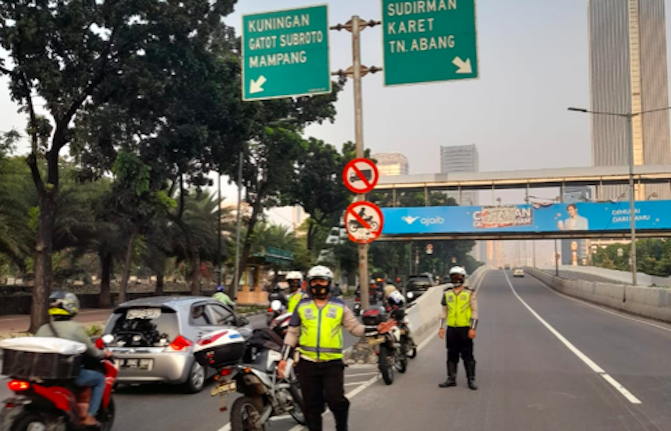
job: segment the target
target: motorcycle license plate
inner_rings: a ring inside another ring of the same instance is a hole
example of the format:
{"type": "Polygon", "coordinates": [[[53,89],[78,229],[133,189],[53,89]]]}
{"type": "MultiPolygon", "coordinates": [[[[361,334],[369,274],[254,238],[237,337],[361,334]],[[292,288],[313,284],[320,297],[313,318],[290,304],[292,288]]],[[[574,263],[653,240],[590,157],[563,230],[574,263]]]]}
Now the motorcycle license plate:
{"type": "Polygon", "coordinates": [[[211,392],[211,396],[214,397],[220,395],[229,394],[227,393],[235,392],[237,388],[237,385],[235,381],[228,382],[223,382],[218,384],[213,388],[211,392]]]}
{"type": "Polygon", "coordinates": [[[385,337],[381,336],[382,337],[374,337],[369,339],[368,341],[370,345],[376,345],[381,344],[385,342],[385,337]]]}

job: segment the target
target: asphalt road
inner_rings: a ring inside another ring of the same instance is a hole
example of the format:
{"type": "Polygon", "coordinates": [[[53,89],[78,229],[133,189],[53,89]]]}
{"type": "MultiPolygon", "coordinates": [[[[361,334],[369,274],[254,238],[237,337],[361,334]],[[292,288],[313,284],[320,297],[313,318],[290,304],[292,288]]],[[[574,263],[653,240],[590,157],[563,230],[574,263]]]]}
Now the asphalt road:
{"type": "MultiPolygon", "coordinates": [[[[379,381],[352,399],[350,429],[364,430],[389,429],[518,431],[523,430],[671,430],[671,370],[671,328],[657,323],[641,321],[598,309],[558,295],[530,276],[513,279],[507,271],[512,289],[503,271],[492,271],[486,277],[480,289],[481,321],[476,342],[479,391],[474,392],[467,389],[463,368],[459,367],[458,388],[438,389],[437,384],[445,378],[445,357],[444,342],[436,337],[430,341],[411,364],[407,374],[399,377],[392,386],[386,387],[379,381]]],[[[325,429],[334,429],[330,416],[325,429]]]]}

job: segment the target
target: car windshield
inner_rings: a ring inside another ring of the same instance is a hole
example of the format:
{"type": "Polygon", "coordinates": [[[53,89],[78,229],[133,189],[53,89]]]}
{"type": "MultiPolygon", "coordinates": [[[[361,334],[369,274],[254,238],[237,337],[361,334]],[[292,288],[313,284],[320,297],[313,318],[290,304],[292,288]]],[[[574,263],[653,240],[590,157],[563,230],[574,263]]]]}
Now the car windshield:
{"type": "Polygon", "coordinates": [[[117,309],[109,319],[104,332],[115,336],[114,346],[123,347],[160,347],[169,345],[171,341],[179,335],[179,327],[177,313],[173,309],[166,307],[135,307],[117,309]]]}

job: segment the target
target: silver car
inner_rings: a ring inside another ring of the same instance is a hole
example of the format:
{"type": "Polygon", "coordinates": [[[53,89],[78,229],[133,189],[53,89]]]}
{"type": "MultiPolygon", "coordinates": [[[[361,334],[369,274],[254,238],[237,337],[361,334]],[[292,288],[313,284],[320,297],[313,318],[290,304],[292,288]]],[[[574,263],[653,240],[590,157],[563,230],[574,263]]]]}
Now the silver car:
{"type": "Polygon", "coordinates": [[[203,335],[214,330],[243,326],[248,323],[246,319],[238,317],[232,309],[211,298],[205,297],[154,297],[126,302],[116,308],[106,324],[103,334],[112,334],[115,340],[107,346],[114,354],[119,370],[117,382],[121,384],[160,383],[183,385],[184,390],[189,393],[196,393],[203,389],[205,381],[215,370],[205,369],[195,361],[193,353],[196,341],[203,335]]]}

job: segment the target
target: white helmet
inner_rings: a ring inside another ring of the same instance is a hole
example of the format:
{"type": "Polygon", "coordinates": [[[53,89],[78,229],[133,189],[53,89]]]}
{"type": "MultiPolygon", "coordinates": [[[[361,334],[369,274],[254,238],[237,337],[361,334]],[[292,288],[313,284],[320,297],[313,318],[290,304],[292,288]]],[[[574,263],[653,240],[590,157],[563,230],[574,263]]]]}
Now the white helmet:
{"type": "Polygon", "coordinates": [[[326,279],[330,281],[333,280],[333,273],[328,267],[319,265],[314,267],[310,269],[307,275],[307,279],[309,280],[313,279],[318,278],[326,279]]]}
{"type": "Polygon", "coordinates": [[[450,269],[449,275],[459,274],[463,276],[464,277],[466,277],[467,274],[464,268],[460,266],[455,266],[450,269]]]}
{"type": "Polygon", "coordinates": [[[298,280],[302,282],[303,280],[303,276],[301,272],[297,271],[291,271],[287,273],[286,278],[287,281],[292,280],[298,280]]]}

